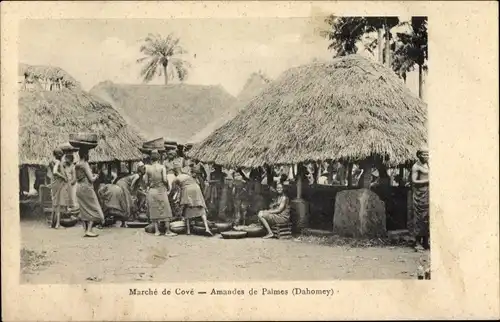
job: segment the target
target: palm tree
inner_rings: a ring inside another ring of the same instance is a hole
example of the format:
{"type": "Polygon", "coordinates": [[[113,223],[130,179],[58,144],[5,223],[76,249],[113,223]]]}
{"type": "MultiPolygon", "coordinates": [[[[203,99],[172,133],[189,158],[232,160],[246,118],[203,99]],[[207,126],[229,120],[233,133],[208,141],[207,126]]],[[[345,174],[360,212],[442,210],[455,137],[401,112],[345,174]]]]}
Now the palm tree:
{"type": "Polygon", "coordinates": [[[335,51],[334,57],[343,56],[356,53],[358,49],[357,46],[362,40],[365,35],[376,31],[378,34],[378,38],[365,45],[365,49],[372,53],[378,47],[378,59],[380,63],[384,63],[388,66],[392,65],[390,62],[391,56],[390,52],[391,36],[390,30],[399,24],[399,17],[337,17],[332,15],[326,18],[326,23],[331,26],[331,30],[323,31],[322,35],[332,41],[328,48],[335,51]],[[385,49],[383,47],[385,37],[385,49]]]}
{"type": "Polygon", "coordinates": [[[187,77],[190,66],[189,62],[177,57],[186,53],[188,53],[179,45],[180,39],[173,36],[173,34],[169,34],[167,37],[163,37],[158,34],[150,34],[143,40],[143,44],[140,48],[140,52],[145,55],[145,56],[137,60],[137,63],[145,63],[140,73],[143,78],[144,82],[150,82],[156,75],[160,76],[164,76],[165,85],[167,85],[169,78],[178,78],[181,82],[187,77]]]}
{"type": "Polygon", "coordinates": [[[409,27],[410,31],[405,33],[397,33],[397,41],[395,42],[392,67],[399,75],[405,79],[406,73],[413,70],[416,65],[418,67],[419,79],[419,97],[423,98],[423,73],[427,70],[428,48],[427,21],[427,17],[412,17],[411,22],[405,24],[409,27]]]}
{"type": "Polygon", "coordinates": [[[338,17],[331,15],[324,20],[331,28],[320,33],[325,37],[328,38],[331,42],[328,48],[334,51],[334,57],[339,57],[357,53],[357,45],[365,34],[373,30],[368,24],[366,19],[363,17],[338,17]]]}

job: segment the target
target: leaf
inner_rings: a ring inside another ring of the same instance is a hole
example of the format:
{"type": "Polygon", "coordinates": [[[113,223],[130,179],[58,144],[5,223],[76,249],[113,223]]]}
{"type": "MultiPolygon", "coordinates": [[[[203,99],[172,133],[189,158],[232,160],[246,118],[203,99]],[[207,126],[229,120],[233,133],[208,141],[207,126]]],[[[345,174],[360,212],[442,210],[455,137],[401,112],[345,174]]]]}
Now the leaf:
{"type": "Polygon", "coordinates": [[[165,65],[171,71],[166,71],[170,78],[176,77],[183,81],[187,77],[189,68],[191,68],[190,64],[184,61],[180,62],[175,56],[183,55],[188,52],[179,45],[180,39],[175,37],[173,34],[168,34],[165,38],[158,34],[153,34],[149,33],[143,40],[143,43],[138,50],[145,56],[136,60],[137,63],[143,63],[140,74],[145,82],[151,81],[154,77],[163,75],[163,69],[165,65]]]}

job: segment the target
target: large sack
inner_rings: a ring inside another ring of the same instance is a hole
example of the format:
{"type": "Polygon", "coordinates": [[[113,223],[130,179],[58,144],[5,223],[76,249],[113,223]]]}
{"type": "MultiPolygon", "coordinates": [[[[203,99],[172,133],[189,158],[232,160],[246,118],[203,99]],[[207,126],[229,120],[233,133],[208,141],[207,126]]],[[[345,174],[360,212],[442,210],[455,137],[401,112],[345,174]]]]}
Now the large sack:
{"type": "Polygon", "coordinates": [[[359,189],[355,190],[347,190],[338,192],[336,197],[333,224],[333,232],[341,236],[350,237],[382,237],[386,236],[386,221],[385,204],[375,193],[368,189],[359,189]]]}

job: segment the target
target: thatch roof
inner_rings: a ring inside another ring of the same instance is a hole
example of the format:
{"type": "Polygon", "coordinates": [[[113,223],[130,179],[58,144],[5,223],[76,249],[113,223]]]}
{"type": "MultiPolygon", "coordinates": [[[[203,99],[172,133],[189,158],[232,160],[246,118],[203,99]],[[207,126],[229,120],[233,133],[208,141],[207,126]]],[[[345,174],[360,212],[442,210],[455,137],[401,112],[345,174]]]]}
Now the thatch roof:
{"type": "Polygon", "coordinates": [[[69,133],[80,132],[97,132],[100,136],[98,146],[90,152],[90,162],[102,162],[111,161],[116,159],[121,161],[142,159],[142,155],[138,149],[143,141],[142,137],[128,126],[123,118],[107,103],[81,90],[73,90],[63,89],[58,91],[19,91],[19,150],[20,164],[35,165],[47,164],[52,158],[52,152],[55,147],[69,140],[69,133]]]}
{"type": "Polygon", "coordinates": [[[258,94],[265,88],[270,81],[267,77],[260,73],[252,73],[246,82],[241,91],[238,95],[235,104],[222,115],[211,122],[200,131],[190,138],[189,142],[200,142],[211,134],[217,129],[232,119],[258,94]]]}
{"type": "Polygon", "coordinates": [[[265,164],[283,164],[326,159],[355,161],[374,155],[383,157],[387,165],[397,165],[414,159],[417,148],[426,142],[427,136],[426,124],[427,105],[412,93],[391,70],[369,59],[355,55],[351,55],[324,63],[315,63],[290,69],[284,73],[255,98],[232,120],[225,124],[202,142],[195,145],[188,155],[202,161],[234,166],[259,166],[265,164]]]}
{"type": "Polygon", "coordinates": [[[37,80],[35,81],[46,80],[55,81],[60,80],[62,84],[67,88],[73,89],[81,87],[79,82],[74,79],[71,75],[61,68],[52,66],[36,65],[31,65],[20,63],[18,66],[18,76],[23,76],[27,79],[37,80]]]}
{"type": "Polygon", "coordinates": [[[182,84],[160,85],[139,85],[117,84],[107,81],[93,87],[90,93],[100,97],[108,102],[127,119],[131,120],[144,136],[148,138],[164,137],[168,139],[186,143],[191,137],[208,123],[226,112],[232,105],[237,100],[220,86],[209,86],[182,84]]]}

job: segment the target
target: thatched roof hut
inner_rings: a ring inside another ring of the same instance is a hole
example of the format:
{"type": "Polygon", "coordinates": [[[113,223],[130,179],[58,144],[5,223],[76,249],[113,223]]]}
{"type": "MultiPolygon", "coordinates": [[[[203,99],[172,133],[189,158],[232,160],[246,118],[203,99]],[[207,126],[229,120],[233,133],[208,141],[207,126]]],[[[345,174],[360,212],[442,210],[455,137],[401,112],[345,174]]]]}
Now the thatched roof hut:
{"type": "Polygon", "coordinates": [[[401,164],[414,159],[417,148],[427,140],[426,120],[427,108],[425,103],[413,94],[392,71],[374,61],[354,54],[325,63],[315,63],[290,69],[284,73],[248,104],[235,118],[218,129],[201,143],[195,145],[188,154],[192,157],[207,162],[236,166],[260,166],[264,164],[286,164],[326,159],[357,161],[372,156],[381,156],[387,165],[401,164]]]}
{"type": "Polygon", "coordinates": [[[209,86],[182,84],[160,85],[139,85],[117,84],[107,81],[94,86],[89,92],[108,102],[128,120],[133,120],[133,124],[145,136],[149,138],[162,137],[179,142],[188,142],[191,137],[208,123],[223,114],[232,106],[236,99],[220,86],[209,86]]]}
{"type": "Polygon", "coordinates": [[[225,113],[208,124],[191,138],[190,138],[189,142],[200,142],[211,134],[217,129],[232,119],[258,94],[270,83],[270,80],[264,75],[260,73],[252,73],[244,85],[241,91],[236,98],[238,100],[225,113]]]}
{"type": "Polygon", "coordinates": [[[138,150],[144,139],[126,124],[125,120],[107,103],[81,90],[73,90],[63,89],[58,91],[19,91],[19,163],[26,165],[41,165],[46,164],[51,160],[53,149],[58,145],[68,141],[70,133],[79,132],[94,132],[99,134],[100,138],[97,147],[90,152],[90,162],[106,162],[115,160],[124,161],[140,160],[143,154],[138,150]]]}
{"type": "Polygon", "coordinates": [[[79,82],[74,79],[71,75],[61,68],[52,66],[38,65],[31,65],[20,63],[18,66],[18,75],[24,77],[26,81],[39,83],[46,82],[56,82],[60,81],[62,86],[70,89],[79,88],[81,87],[79,82]]]}

